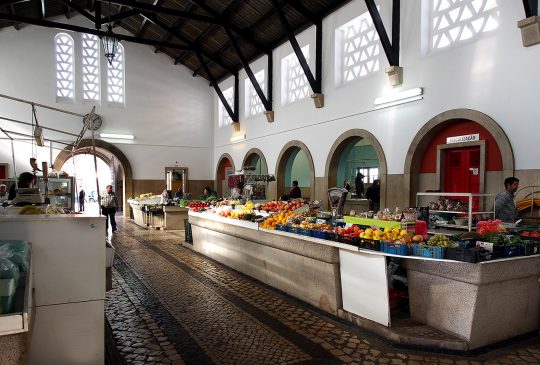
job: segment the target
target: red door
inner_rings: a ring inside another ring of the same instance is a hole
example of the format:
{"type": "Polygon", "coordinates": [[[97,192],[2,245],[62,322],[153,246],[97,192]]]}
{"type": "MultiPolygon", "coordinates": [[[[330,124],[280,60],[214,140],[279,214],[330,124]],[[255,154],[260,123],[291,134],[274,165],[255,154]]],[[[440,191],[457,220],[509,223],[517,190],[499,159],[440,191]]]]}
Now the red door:
{"type": "MultiPolygon", "coordinates": [[[[480,147],[472,147],[470,148],[459,148],[446,150],[445,172],[444,179],[444,191],[449,192],[479,193],[480,173],[480,147]]],[[[478,197],[473,200],[473,210],[478,210],[478,197]]],[[[461,199],[464,203],[468,203],[468,199],[461,199]]]]}

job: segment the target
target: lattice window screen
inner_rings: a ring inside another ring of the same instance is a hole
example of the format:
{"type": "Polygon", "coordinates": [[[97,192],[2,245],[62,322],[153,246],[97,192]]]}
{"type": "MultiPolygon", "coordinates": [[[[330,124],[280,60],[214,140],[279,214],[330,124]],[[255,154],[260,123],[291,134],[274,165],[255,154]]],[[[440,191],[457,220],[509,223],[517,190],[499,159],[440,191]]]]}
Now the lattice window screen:
{"type": "MultiPolygon", "coordinates": [[[[308,81],[302,68],[298,60],[298,57],[293,53],[287,57],[286,65],[287,71],[287,99],[288,103],[290,103],[306,98],[309,94],[310,87],[308,81]]],[[[309,46],[306,46],[301,49],[308,63],[309,61],[309,46]]]]}
{"type": "Polygon", "coordinates": [[[379,70],[379,61],[380,45],[379,38],[370,15],[366,12],[340,28],[343,33],[342,42],[342,78],[343,82],[349,82],[362,77],[379,70]]]}
{"type": "Polygon", "coordinates": [[[431,7],[430,11],[431,21],[430,49],[434,50],[446,47],[458,42],[470,39],[482,33],[496,29],[499,25],[499,8],[496,0],[429,0],[431,7]]]}
{"type": "MultiPolygon", "coordinates": [[[[251,82],[248,77],[246,82],[249,98],[248,102],[249,104],[248,112],[248,116],[254,116],[260,114],[264,111],[264,107],[262,102],[257,93],[251,82]]],[[[265,80],[265,74],[263,69],[254,75],[261,88],[263,91],[266,89],[265,80]]]]}
{"type": "MultiPolygon", "coordinates": [[[[219,114],[220,120],[219,118],[220,123],[219,126],[221,127],[229,125],[232,123],[232,119],[227,112],[227,111],[224,106],[221,102],[221,99],[220,101],[220,110],[219,114]]],[[[223,91],[223,94],[226,100],[230,107],[234,110],[233,104],[234,94],[234,89],[235,88],[231,87],[223,91]]]]}
{"type": "Polygon", "coordinates": [[[108,102],[115,103],[123,104],[125,99],[125,85],[124,54],[124,50],[123,45],[119,44],[116,56],[113,61],[111,66],[107,61],[108,72],[107,70],[107,84],[108,102]]]}
{"type": "Polygon", "coordinates": [[[82,68],[83,100],[88,101],[100,101],[100,67],[99,63],[100,47],[100,42],[97,36],[89,34],[82,34],[82,68]]]}
{"type": "Polygon", "coordinates": [[[67,34],[63,33],[59,33],[55,37],[56,74],[56,95],[57,101],[74,101],[74,91],[75,87],[74,80],[74,45],[73,38],[67,34]]]}

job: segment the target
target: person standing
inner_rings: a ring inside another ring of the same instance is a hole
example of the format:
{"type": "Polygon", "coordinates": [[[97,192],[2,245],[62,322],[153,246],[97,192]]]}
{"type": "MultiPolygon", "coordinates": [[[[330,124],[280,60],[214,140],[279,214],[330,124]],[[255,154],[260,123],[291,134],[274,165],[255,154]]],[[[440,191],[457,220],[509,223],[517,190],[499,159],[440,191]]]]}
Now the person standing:
{"type": "Polygon", "coordinates": [[[8,199],[7,186],[4,184],[0,184],[0,203],[2,203],[8,199]]]}
{"type": "Polygon", "coordinates": [[[85,204],[85,200],[86,194],[84,190],[84,189],[81,188],[80,192],[79,190],[79,210],[80,212],[84,212],[85,204]]]}
{"type": "Polygon", "coordinates": [[[115,194],[112,190],[112,185],[107,185],[106,190],[101,197],[101,205],[102,213],[106,218],[106,232],[108,231],[109,223],[109,219],[110,221],[113,233],[118,229],[116,227],[115,214],[118,209],[118,203],[117,198],[115,194]]]}
{"type": "Polygon", "coordinates": [[[289,199],[292,199],[301,198],[302,192],[301,194],[301,190],[298,185],[299,185],[298,181],[296,180],[295,179],[292,183],[292,188],[289,193],[289,199]]]}
{"type": "Polygon", "coordinates": [[[375,179],[372,184],[366,191],[366,198],[368,199],[369,209],[371,211],[377,212],[380,208],[380,180],[376,179],[375,179]]]}
{"type": "Polygon", "coordinates": [[[519,180],[515,177],[507,177],[504,181],[505,190],[497,194],[495,201],[495,218],[499,219],[503,222],[511,223],[515,223],[519,218],[519,214],[516,207],[514,194],[518,190],[519,186],[519,180]]]}
{"type": "Polygon", "coordinates": [[[17,187],[15,183],[11,185],[8,195],[8,200],[14,200],[17,195],[17,189],[20,188],[30,188],[34,187],[34,186],[36,179],[34,175],[32,173],[28,172],[24,172],[20,174],[17,185],[17,187]]]}
{"type": "Polygon", "coordinates": [[[355,178],[355,186],[357,198],[362,198],[364,195],[364,185],[363,178],[365,177],[359,170],[355,178]]]}

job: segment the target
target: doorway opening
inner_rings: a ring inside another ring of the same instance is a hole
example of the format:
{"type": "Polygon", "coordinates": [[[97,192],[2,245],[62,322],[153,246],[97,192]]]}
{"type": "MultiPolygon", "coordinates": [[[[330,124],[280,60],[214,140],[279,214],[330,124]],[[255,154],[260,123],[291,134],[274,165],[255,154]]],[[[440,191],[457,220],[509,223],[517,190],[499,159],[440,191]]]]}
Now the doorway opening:
{"type": "Polygon", "coordinates": [[[234,163],[232,157],[228,154],[223,154],[219,159],[216,172],[215,189],[217,193],[218,197],[230,194],[228,184],[228,176],[235,174],[235,170],[234,163]]]}
{"type": "Polygon", "coordinates": [[[277,196],[278,198],[289,193],[293,181],[297,181],[302,193],[302,198],[314,200],[314,181],[315,181],[313,160],[309,151],[303,143],[296,141],[291,141],[282,150],[278,159],[278,164],[276,169],[277,183],[277,196]]]}
{"type": "MultiPolygon", "coordinates": [[[[80,153],[67,159],[61,167],[61,171],[65,171],[71,176],[75,177],[75,207],[76,211],[83,211],[86,213],[97,215],[99,214],[98,189],[96,182],[96,175],[94,165],[94,155],[84,153],[80,153]],[[85,191],[85,201],[79,201],[80,191],[85,191]]],[[[106,161],[101,157],[97,157],[97,175],[99,182],[99,190],[104,192],[106,185],[111,185],[115,186],[114,182],[116,177],[112,172],[112,167],[108,161],[106,161]]]]}

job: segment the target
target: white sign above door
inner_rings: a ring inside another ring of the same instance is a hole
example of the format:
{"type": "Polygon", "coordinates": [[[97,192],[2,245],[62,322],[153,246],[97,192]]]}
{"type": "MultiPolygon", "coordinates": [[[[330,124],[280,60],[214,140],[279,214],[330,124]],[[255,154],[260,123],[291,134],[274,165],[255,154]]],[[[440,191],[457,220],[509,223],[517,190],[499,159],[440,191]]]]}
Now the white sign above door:
{"type": "Polygon", "coordinates": [[[470,135],[455,136],[451,137],[447,137],[446,142],[446,144],[459,143],[464,142],[479,141],[479,134],[468,134],[470,135]]]}

